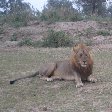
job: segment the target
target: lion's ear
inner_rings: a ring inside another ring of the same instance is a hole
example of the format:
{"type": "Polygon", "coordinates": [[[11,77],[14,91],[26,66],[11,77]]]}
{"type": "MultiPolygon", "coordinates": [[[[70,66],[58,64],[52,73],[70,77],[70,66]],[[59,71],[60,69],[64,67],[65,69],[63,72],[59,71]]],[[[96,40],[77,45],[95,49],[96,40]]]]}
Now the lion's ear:
{"type": "Polygon", "coordinates": [[[91,50],[91,49],[88,45],[86,48],[89,53],[91,50]]]}
{"type": "Polygon", "coordinates": [[[77,52],[78,51],[76,47],[73,47],[73,50],[76,54],[77,52]]]}

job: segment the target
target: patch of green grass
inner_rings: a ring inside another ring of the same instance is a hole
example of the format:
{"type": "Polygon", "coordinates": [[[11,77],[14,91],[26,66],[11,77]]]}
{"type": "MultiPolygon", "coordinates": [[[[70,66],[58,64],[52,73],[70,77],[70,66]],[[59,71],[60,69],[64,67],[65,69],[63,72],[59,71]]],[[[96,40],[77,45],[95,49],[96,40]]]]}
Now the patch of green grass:
{"type": "Polygon", "coordinates": [[[2,26],[0,26],[0,34],[3,34],[4,32],[4,30],[2,26]]]}
{"type": "Polygon", "coordinates": [[[99,30],[101,31],[97,31],[97,35],[108,36],[112,35],[111,34],[109,31],[103,30],[99,30]]]}
{"type": "Polygon", "coordinates": [[[17,41],[17,33],[13,33],[12,38],[11,36],[10,41],[17,41]]]}
{"type": "Polygon", "coordinates": [[[24,38],[17,44],[20,46],[32,46],[33,42],[31,38],[24,38]]]}
{"type": "Polygon", "coordinates": [[[94,112],[107,111],[112,108],[112,101],[111,103],[112,95],[112,79],[111,75],[112,71],[111,67],[112,65],[112,50],[102,50],[98,52],[97,51],[93,54],[94,62],[94,67],[93,74],[98,78],[98,82],[93,84],[89,83],[84,83],[84,87],[80,88],[76,88],[74,82],[72,81],[61,81],[47,82],[42,80],[37,77],[29,79],[22,80],[17,82],[13,85],[9,85],[9,80],[13,79],[31,74],[38,70],[39,66],[44,63],[48,62],[52,62],[58,60],[68,59],[71,51],[71,48],[36,48],[38,49],[30,48],[20,48],[18,49],[6,49],[0,51],[0,105],[0,111],[3,112],[15,111],[16,112],[24,112],[29,111],[27,112],[34,111],[41,112],[46,108],[47,108],[47,112],[94,112]]]}

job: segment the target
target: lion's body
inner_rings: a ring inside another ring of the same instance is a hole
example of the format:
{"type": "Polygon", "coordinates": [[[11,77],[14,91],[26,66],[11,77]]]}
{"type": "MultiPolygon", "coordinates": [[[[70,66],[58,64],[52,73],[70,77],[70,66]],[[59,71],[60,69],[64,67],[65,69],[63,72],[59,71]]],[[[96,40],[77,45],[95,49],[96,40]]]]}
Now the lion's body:
{"type": "MultiPolygon", "coordinates": [[[[96,82],[96,79],[92,77],[90,77],[92,74],[93,65],[93,61],[88,49],[88,47],[82,44],[77,45],[79,46],[74,47],[72,53],[70,57],[70,59],[61,61],[59,61],[52,63],[45,64],[41,66],[38,72],[38,73],[42,80],[43,79],[48,81],[52,81],[56,79],[70,80],[74,80],[76,83],[76,87],[80,87],[83,86],[82,80],[86,80],[94,82],[96,82]]],[[[26,76],[25,78],[27,78],[26,76]]]]}
{"type": "MultiPolygon", "coordinates": [[[[46,65],[48,66],[47,69],[45,68],[46,69],[45,71],[42,67],[39,71],[41,72],[39,72],[40,76],[42,76],[44,80],[44,76],[45,78],[49,77],[47,78],[58,79],[70,80],[74,80],[74,78],[73,71],[75,70],[73,70],[71,65],[70,62],[71,61],[65,60],[63,61],[59,61],[55,63],[51,63],[46,65]],[[46,73],[43,72],[47,71],[46,72],[46,73]]],[[[44,68],[44,65],[43,66],[44,68]]]]}
{"type": "Polygon", "coordinates": [[[69,61],[71,60],[63,60],[65,61],[60,61],[53,63],[51,63],[43,65],[41,66],[39,72],[41,78],[42,76],[44,80],[44,77],[47,78],[59,79],[70,80],[75,80],[75,74],[80,74],[82,80],[86,80],[88,76],[90,76],[92,73],[92,65],[90,65],[86,68],[76,68],[78,67],[74,65],[69,61]]]}

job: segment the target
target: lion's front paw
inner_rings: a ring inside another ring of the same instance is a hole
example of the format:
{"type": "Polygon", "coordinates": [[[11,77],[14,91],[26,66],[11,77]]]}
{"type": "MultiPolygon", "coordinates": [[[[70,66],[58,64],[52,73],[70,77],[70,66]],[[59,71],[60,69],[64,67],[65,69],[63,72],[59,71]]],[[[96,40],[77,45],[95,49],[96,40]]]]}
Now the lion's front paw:
{"type": "Polygon", "coordinates": [[[41,79],[49,82],[53,81],[53,79],[52,78],[44,77],[39,78],[41,79]]]}
{"type": "Polygon", "coordinates": [[[54,79],[50,78],[45,79],[49,82],[54,81],[52,80],[54,79]]]}
{"type": "Polygon", "coordinates": [[[93,77],[89,78],[88,77],[88,81],[93,82],[93,83],[97,82],[97,79],[93,77]]]}
{"type": "Polygon", "coordinates": [[[76,85],[76,89],[77,88],[83,87],[83,83],[77,83],[76,85]]]}

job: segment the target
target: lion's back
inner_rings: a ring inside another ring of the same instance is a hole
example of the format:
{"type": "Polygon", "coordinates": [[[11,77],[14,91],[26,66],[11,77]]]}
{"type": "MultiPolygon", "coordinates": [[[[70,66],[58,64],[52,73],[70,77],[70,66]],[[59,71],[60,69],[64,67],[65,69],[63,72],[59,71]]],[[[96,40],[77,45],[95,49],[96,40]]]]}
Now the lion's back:
{"type": "Polygon", "coordinates": [[[57,63],[56,71],[55,69],[54,75],[62,75],[66,76],[69,75],[73,75],[73,70],[69,60],[65,60],[63,61],[57,63]]]}

